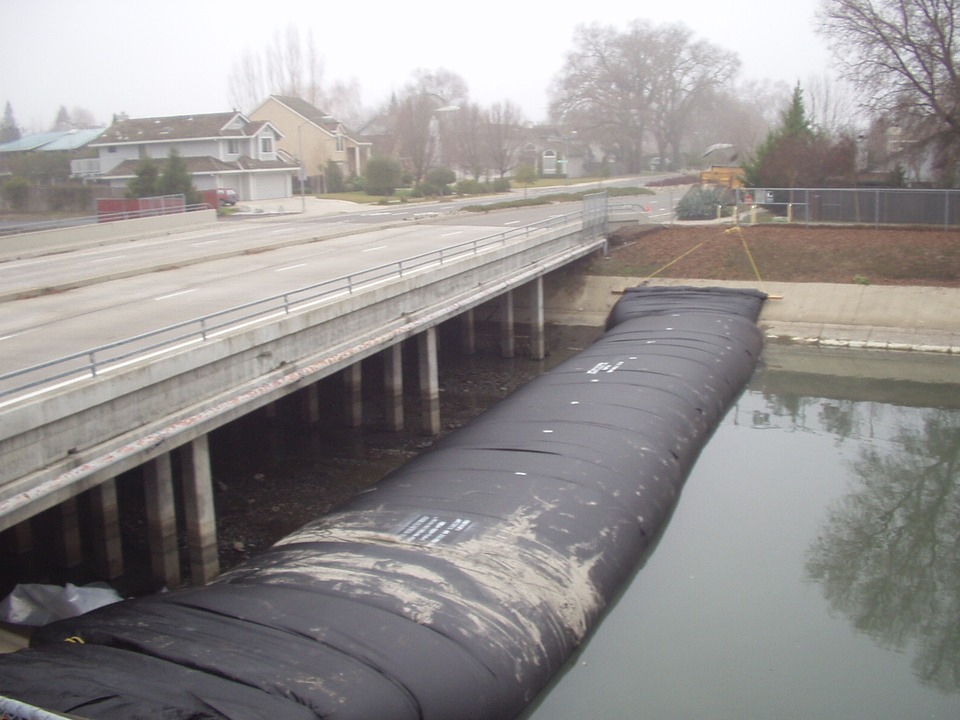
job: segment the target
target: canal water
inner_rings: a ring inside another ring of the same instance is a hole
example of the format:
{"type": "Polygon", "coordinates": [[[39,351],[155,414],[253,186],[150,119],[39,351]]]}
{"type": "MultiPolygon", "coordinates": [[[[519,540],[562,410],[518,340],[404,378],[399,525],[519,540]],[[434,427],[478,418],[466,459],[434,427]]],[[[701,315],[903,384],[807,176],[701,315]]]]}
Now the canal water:
{"type": "Polygon", "coordinates": [[[960,717],[960,357],[768,346],[762,366],[700,456],[659,544],[566,672],[524,717],[528,720],[580,720],[584,718],[707,719],[712,720],[846,718],[895,719],[960,717]]]}

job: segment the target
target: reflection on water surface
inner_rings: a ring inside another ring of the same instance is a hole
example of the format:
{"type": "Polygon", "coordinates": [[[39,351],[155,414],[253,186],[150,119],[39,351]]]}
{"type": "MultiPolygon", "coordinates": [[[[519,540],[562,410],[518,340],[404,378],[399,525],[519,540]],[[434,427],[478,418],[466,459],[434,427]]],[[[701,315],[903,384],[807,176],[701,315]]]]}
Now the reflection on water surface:
{"type": "Polygon", "coordinates": [[[704,451],[685,488],[678,507],[657,548],[571,668],[528,716],[536,720],[640,717],[651,720],[681,718],[960,718],[960,361],[955,357],[771,347],[766,350],[765,362],[704,451]]]}

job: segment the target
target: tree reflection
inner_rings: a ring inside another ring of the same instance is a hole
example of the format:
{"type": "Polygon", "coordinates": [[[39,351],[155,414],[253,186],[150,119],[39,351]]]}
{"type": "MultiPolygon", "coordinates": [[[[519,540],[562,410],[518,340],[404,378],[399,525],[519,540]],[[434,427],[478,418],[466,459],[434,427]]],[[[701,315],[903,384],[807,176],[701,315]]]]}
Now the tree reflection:
{"type": "Polygon", "coordinates": [[[950,693],[960,690],[960,495],[958,491],[958,462],[960,458],[960,414],[934,408],[924,420],[922,431],[898,430],[896,453],[883,453],[875,447],[862,451],[854,470],[859,479],[856,489],[831,511],[820,536],[810,547],[806,567],[809,577],[821,583],[825,597],[833,609],[846,615],[857,630],[864,632],[885,647],[902,649],[912,641],[917,645],[913,668],[920,681],[950,693]]]}

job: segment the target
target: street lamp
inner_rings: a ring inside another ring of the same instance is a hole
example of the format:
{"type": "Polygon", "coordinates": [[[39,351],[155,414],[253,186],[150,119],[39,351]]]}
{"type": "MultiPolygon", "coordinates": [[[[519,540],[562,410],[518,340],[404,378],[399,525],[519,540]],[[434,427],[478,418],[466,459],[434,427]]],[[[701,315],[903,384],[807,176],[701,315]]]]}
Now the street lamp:
{"type": "Polygon", "coordinates": [[[301,201],[301,212],[305,214],[305,206],[304,183],[305,178],[304,173],[304,165],[302,139],[302,127],[310,121],[306,121],[298,126],[298,148],[299,170],[300,189],[301,201]]]}
{"type": "Polygon", "coordinates": [[[438,108],[434,111],[437,121],[437,154],[440,165],[444,165],[444,160],[442,152],[443,148],[442,125],[442,115],[449,113],[460,111],[460,106],[453,104],[449,104],[438,108]]]}

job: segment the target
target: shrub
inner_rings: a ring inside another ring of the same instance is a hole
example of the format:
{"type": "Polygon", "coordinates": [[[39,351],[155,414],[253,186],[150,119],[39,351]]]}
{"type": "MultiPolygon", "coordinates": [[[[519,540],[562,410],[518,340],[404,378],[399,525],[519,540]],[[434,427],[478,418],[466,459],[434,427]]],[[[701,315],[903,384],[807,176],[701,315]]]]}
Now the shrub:
{"type": "Polygon", "coordinates": [[[448,168],[444,167],[438,167],[430,170],[426,176],[426,182],[431,186],[437,190],[437,194],[442,196],[450,193],[449,185],[457,180],[454,172],[448,168]]]}
{"type": "Polygon", "coordinates": [[[509,178],[502,177],[494,180],[493,183],[493,191],[498,193],[505,192],[509,192],[511,189],[511,184],[509,178]]]}
{"type": "Polygon", "coordinates": [[[400,184],[402,174],[400,165],[395,159],[383,156],[371,158],[367,164],[366,183],[366,194],[388,196],[393,194],[396,189],[400,184]]]}
{"type": "Polygon", "coordinates": [[[325,170],[327,186],[325,190],[329,193],[343,193],[346,189],[346,184],[341,166],[336,162],[332,160],[328,160],[325,170]]]}
{"type": "Polygon", "coordinates": [[[2,188],[3,197],[6,203],[14,210],[25,210],[28,206],[30,185],[27,179],[19,176],[14,176],[3,181],[2,188]]]}
{"type": "Polygon", "coordinates": [[[724,189],[711,186],[694,186],[686,193],[677,205],[677,217],[682,220],[695,220],[712,219],[717,216],[717,206],[726,204],[726,193],[724,189]]]}
{"type": "Polygon", "coordinates": [[[90,187],[85,185],[59,185],[48,188],[47,203],[50,211],[73,210],[80,212],[88,210],[91,204],[92,196],[90,187]]]}
{"type": "Polygon", "coordinates": [[[476,195],[485,193],[490,191],[490,186],[486,183],[482,183],[473,179],[466,179],[461,181],[457,185],[457,193],[461,195],[476,195]]]}

